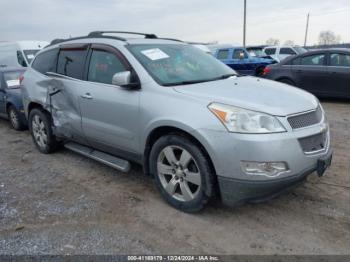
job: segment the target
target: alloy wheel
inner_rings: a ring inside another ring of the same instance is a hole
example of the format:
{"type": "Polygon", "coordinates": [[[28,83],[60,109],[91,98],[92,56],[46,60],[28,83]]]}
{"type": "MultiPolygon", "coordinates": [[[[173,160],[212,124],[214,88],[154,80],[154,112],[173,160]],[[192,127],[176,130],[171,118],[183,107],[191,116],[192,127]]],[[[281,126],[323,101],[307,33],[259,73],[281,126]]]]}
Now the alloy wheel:
{"type": "Polygon", "coordinates": [[[16,113],[13,109],[12,109],[11,108],[9,114],[11,123],[13,127],[13,128],[17,129],[19,126],[19,121],[18,117],[16,113]]]}
{"type": "Polygon", "coordinates": [[[33,117],[32,124],[32,130],[34,138],[39,147],[44,149],[47,145],[47,132],[45,126],[45,124],[38,114],[33,117]]]}
{"type": "Polygon", "coordinates": [[[160,180],[163,187],[168,194],[177,200],[181,201],[186,202],[190,201],[196,198],[201,188],[201,176],[200,171],[196,162],[193,157],[188,151],[181,147],[177,146],[166,146],[160,153],[158,157],[157,164],[157,174],[160,180]]]}

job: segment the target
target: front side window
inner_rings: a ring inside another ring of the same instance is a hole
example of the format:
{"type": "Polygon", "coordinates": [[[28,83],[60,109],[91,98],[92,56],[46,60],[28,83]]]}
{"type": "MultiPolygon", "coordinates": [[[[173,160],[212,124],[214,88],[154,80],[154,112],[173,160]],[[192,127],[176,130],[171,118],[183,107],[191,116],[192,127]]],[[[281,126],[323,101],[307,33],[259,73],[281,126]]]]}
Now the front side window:
{"type": "Polygon", "coordinates": [[[314,54],[316,55],[312,55],[306,56],[301,58],[301,65],[314,66],[323,66],[324,64],[325,58],[325,54],[314,54]]]}
{"type": "Polygon", "coordinates": [[[229,50],[219,50],[217,56],[218,59],[220,60],[224,60],[228,59],[229,50]]]}
{"type": "Polygon", "coordinates": [[[83,79],[83,74],[86,56],[87,54],[87,49],[61,49],[58,58],[57,69],[57,73],[60,74],[74,78],[79,79],[83,79]]]}
{"type": "Polygon", "coordinates": [[[280,54],[285,55],[295,55],[296,53],[293,49],[289,48],[281,48],[280,50],[280,54]]]}
{"type": "Polygon", "coordinates": [[[330,66],[345,67],[350,67],[350,55],[337,53],[332,53],[331,56],[330,62],[330,66]]]}
{"type": "Polygon", "coordinates": [[[244,59],[248,58],[248,56],[244,50],[240,49],[235,49],[233,53],[233,54],[232,58],[235,59],[244,59]]]}
{"type": "Polygon", "coordinates": [[[103,83],[108,84],[112,84],[112,79],[114,74],[121,72],[128,70],[126,68],[116,55],[109,52],[97,50],[93,50],[90,61],[88,75],[88,81],[103,83]]]}
{"type": "Polygon", "coordinates": [[[229,77],[236,74],[236,72],[212,56],[207,54],[195,47],[189,45],[177,44],[136,44],[126,46],[130,51],[152,77],[155,81],[164,86],[193,84],[194,83],[212,81],[229,77]]]}
{"type": "Polygon", "coordinates": [[[266,56],[267,55],[274,55],[276,52],[276,48],[269,48],[265,49],[266,56]]]}
{"type": "Polygon", "coordinates": [[[27,67],[27,62],[26,62],[24,57],[21,51],[17,51],[17,60],[19,64],[20,65],[24,67],[27,67]]]}
{"type": "Polygon", "coordinates": [[[32,64],[32,68],[41,73],[44,74],[48,72],[56,72],[56,66],[58,51],[58,49],[52,49],[41,53],[37,56],[32,64]]]}

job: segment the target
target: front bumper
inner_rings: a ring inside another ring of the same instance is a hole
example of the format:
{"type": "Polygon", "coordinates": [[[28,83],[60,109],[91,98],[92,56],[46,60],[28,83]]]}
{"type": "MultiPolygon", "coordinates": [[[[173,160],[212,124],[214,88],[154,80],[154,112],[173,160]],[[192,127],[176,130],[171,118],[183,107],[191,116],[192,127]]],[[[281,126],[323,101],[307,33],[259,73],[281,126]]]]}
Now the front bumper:
{"type": "Polygon", "coordinates": [[[321,176],[323,175],[326,169],[330,166],[332,157],[332,151],[330,150],[327,155],[320,158],[316,166],[306,170],[299,174],[285,178],[262,181],[256,181],[235,179],[223,177],[218,177],[219,186],[221,195],[222,202],[226,205],[231,206],[236,206],[247,202],[256,203],[267,201],[305,182],[309,175],[316,171],[321,176]]]}

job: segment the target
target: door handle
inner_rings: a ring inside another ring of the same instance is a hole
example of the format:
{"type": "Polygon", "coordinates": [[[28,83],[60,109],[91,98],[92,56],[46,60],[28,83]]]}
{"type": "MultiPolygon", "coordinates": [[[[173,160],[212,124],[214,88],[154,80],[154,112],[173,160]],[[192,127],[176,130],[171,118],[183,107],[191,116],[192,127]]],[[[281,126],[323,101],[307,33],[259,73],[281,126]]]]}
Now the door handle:
{"type": "Polygon", "coordinates": [[[93,99],[93,98],[90,93],[87,93],[81,96],[81,97],[85,99],[93,99]]]}

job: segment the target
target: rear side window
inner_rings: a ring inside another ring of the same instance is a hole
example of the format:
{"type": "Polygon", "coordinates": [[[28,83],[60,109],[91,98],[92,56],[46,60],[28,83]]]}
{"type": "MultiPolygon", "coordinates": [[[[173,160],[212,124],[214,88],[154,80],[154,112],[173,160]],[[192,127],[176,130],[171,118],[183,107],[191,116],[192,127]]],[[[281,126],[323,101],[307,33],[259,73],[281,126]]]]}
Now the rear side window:
{"type": "Polygon", "coordinates": [[[57,69],[57,73],[60,74],[74,78],[79,79],[83,79],[83,74],[86,56],[87,54],[87,49],[64,49],[60,51],[58,58],[57,69]]]}
{"type": "Polygon", "coordinates": [[[312,55],[306,56],[301,58],[301,65],[316,66],[323,66],[324,64],[325,58],[325,54],[314,54],[316,55],[312,55]]]}
{"type": "Polygon", "coordinates": [[[233,53],[233,54],[232,58],[235,59],[244,59],[248,58],[248,56],[244,50],[240,49],[235,49],[233,53]]]}
{"type": "Polygon", "coordinates": [[[89,67],[88,76],[88,81],[103,83],[108,84],[112,84],[112,79],[114,75],[119,72],[122,72],[127,70],[125,67],[115,54],[109,52],[98,50],[94,50],[91,55],[90,63],[89,67]]]}
{"type": "Polygon", "coordinates": [[[295,55],[296,53],[293,49],[289,48],[281,48],[280,50],[280,54],[285,55],[295,55]]]}
{"type": "Polygon", "coordinates": [[[276,48],[269,48],[265,49],[266,56],[267,55],[274,55],[276,52],[276,48]]]}
{"type": "Polygon", "coordinates": [[[21,51],[17,51],[17,60],[20,65],[24,67],[27,67],[27,62],[26,62],[24,57],[21,51]]]}
{"type": "Polygon", "coordinates": [[[350,55],[345,54],[333,53],[332,55],[331,53],[330,66],[345,67],[350,67],[350,55]]]}
{"type": "Polygon", "coordinates": [[[228,58],[229,50],[219,50],[217,56],[218,59],[220,60],[224,60],[228,58]]]}
{"type": "Polygon", "coordinates": [[[57,59],[58,49],[51,49],[51,50],[40,53],[35,59],[32,64],[32,68],[41,73],[44,74],[48,72],[56,72],[56,65],[57,59]]]}

